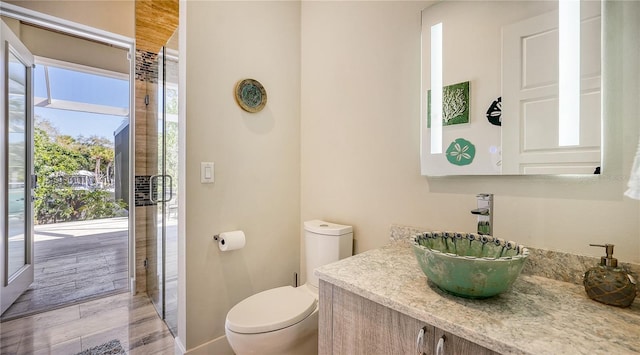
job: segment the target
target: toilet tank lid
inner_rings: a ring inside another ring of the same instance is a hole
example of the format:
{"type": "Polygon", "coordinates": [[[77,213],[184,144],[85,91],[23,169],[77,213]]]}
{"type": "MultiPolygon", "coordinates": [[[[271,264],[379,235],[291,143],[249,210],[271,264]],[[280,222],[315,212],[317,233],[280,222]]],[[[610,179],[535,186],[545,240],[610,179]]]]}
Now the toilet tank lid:
{"type": "Polygon", "coordinates": [[[343,225],[327,222],[320,220],[312,220],[310,221],[305,221],[304,226],[306,231],[322,235],[342,235],[350,233],[354,230],[352,226],[343,225]]]}
{"type": "Polygon", "coordinates": [[[237,333],[250,334],[254,334],[268,332],[282,329],[297,323],[309,316],[315,310],[317,303],[317,299],[304,289],[300,288],[294,288],[290,286],[284,286],[257,293],[247,298],[235,305],[227,314],[225,325],[228,329],[237,333]]]}

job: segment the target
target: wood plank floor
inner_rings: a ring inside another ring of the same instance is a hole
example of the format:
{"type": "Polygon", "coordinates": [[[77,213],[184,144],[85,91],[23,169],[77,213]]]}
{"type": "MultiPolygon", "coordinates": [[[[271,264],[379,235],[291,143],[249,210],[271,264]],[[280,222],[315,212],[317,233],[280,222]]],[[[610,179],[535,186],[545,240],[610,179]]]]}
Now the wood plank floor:
{"type": "Polygon", "coordinates": [[[153,306],[146,295],[131,296],[128,292],[121,294],[5,322],[0,324],[0,353],[10,355],[33,354],[58,354],[71,355],[114,339],[119,340],[129,355],[145,354],[174,354],[174,339],[165,324],[158,316],[153,306]]]}
{"type": "Polygon", "coordinates": [[[93,299],[128,291],[128,234],[127,217],[87,221],[35,226],[34,261],[34,282],[0,318],[4,321],[93,299]]]}

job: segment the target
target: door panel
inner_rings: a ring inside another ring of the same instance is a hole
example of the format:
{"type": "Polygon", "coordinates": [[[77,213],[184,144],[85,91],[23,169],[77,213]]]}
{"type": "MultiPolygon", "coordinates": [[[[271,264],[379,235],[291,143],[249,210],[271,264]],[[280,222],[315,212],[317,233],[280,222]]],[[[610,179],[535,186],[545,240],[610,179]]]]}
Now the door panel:
{"type": "Polygon", "coordinates": [[[558,11],[551,12],[503,27],[503,81],[502,110],[503,174],[592,174],[600,164],[601,119],[600,100],[600,12],[599,1],[582,5],[581,12],[582,16],[580,58],[581,81],[580,114],[580,144],[576,146],[559,146],[559,90],[558,11]]]}
{"type": "Polygon", "coordinates": [[[498,355],[498,353],[462,338],[437,328],[436,327],[434,334],[434,343],[433,347],[436,354],[462,354],[485,355],[498,355]]]}
{"type": "Polygon", "coordinates": [[[177,96],[177,58],[168,58],[164,47],[158,55],[158,77],[156,89],[157,93],[153,96],[157,101],[151,109],[157,109],[156,113],[157,149],[157,171],[154,167],[154,174],[150,179],[151,200],[154,204],[153,218],[156,226],[155,235],[149,235],[147,242],[147,291],[158,313],[165,321],[174,335],[177,331],[177,199],[175,195],[177,184],[177,96]]]}
{"type": "Polygon", "coordinates": [[[8,247],[7,271],[10,278],[18,272],[26,263],[25,226],[26,226],[27,194],[25,183],[27,179],[26,162],[26,143],[27,121],[26,102],[27,70],[13,51],[8,51],[8,76],[9,80],[8,101],[9,107],[8,114],[8,182],[9,192],[8,247]]]}
{"type": "Polygon", "coordinates": [[[178,248],[177,244],[178,240],[177,230],[178,218],[178,205],[177,201],[178,171],[178,103],[177,99],[178,87],[178,60],[177,53],[171,53],[170,49],[165,49],[164,60],[165,68],[164,79],[164,114],[165,118],[163,144],[164,142],[164,172],[166,180],[165,190],[163,216],[164,235],[163,242],[164,278],[165,321],[171,332],[176,336],[178,317],[177,313],[178,283],[178,265],[177,254],[178,248]]]}
{"type": "Polygon", "coordinates": [[[0,313],[4,312],[29,286],[34,279],[33,257],[32,192],[33,186],[31,177],[33,173],[32,158],[33,151],[32,138],[33,97],[32,84],[33,56],[12,32],[6,24],[2,22],[0,58],[1,80],[5,93],[0,100],[2,111],[2,123],[1,134],[3,143],[0,148],[2,160],[0,177],[4,204],[0,208],[2,221],[0,227],[2,231],[0,261],[0,275],[2,279],[0,291],[0,313]]]}

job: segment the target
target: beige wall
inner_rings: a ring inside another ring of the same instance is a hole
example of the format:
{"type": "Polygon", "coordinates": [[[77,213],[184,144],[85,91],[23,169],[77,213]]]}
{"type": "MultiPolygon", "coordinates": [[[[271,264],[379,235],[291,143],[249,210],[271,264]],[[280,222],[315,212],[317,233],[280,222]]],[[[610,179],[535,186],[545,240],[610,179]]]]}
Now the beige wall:
{"type": "Polygon", "coordinates": [[[5,2],[60,18],[125,36],[132,38],[134,37],[134,0],[96,0],[68,1],[50,0],[46,1],[28,0],[11,0],[5,2]]]}
{"type": "Polygon", "coordinates": [[[115,47],[80,38],[46,30],[37,27],[21,24],[20,29],[20,38],[23,42],[32,52],[35,55],[47,58],[113,71],[120,73],[129,74],[130,70],[130,63],[127,57],[129,50],[115,47]]]}
{"type": "MultiPolygon", "coordinates": [[[[390,223],[437,229],[474,231],[476,219],[468,212],[476,206],[475,193],[495,192],[495,234],[531,246],[599,256],[602,252],[587,245],[595,242],[616,244],[616,256],[623,261],[640,261],[640,231],[638,223],[639,203],[622,196],[638,140],[637,99],[627,98],[626,108],[613,118],[625,121],[623,125],[614,124],[615,138],[622,147],[621,164],[612,164],[613,175],[594,177],[458,177],[428,178],[420,176],[419,142],[420,78],[420,9],[425,5],[418,2],[302,2],[302,90],[301,105],[302,199],[301,220],[319,218],[355,226],[356,253],[388,243],[390,223]]],[[[638,82],[637,65],[629,65],[636,73],[617,86],[614,95],[625,91],[638,82]]]]}
{"type": "Polygon", "coordinates": [[[128,49],[119,48],[89,40],[52,31],[29,25],[12,18],[2,16],[2,20],[7,24],[29,50],[33,54],[41,57],[113,71],[128,74],[130,70],[130,64],[127,57],[128,49]]]}
{"type": "MultiPolygon", "coordinates": [[[[296,2],[263,1],[255,2],[226,2],[188,1],[186,5],[186,45],[181,41],[181,55],[186,54],[186,240],[186,348],[191,349],[223,335],[226,313],[234,304],[256,292],[275,287],[292,284],[293,272],[299,269],[300,198],[300,4],[296,2]],[[242,111],[235,102],[233,92],[236,82],[245,78],[253,78],[263,83],[268,95],[268,102],[263,111],[253,114],[242,111]],[[239,229],[246,233],[246,245],[244,249],[222,253],[211,239],[215,233],[239,229]],[[200,184],[200,163],[204,161],[215,162],[215,184],[200,184]]],[[[178,336],[184,340],[183,328],[178,336]]]]}
{"type": "Polygon", "coordinates": [[[6,17],[4,16],[0,16],[0,20],[2,20],[14,33],[15,35],[19,37],[20,31],[20,27],[21,25],[19,21],[15,19],[6,17]]]}

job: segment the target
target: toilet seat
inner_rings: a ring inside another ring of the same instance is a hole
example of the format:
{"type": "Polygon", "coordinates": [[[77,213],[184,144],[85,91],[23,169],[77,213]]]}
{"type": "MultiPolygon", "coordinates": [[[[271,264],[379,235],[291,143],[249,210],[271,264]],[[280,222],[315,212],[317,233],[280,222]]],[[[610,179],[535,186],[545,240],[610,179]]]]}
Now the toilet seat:
{"type": "Polygon", "coordinates": [[[306,290],[289,286],[285,286],[264,291],[249,297],[235,305],[228,313],[225,324],[228,329],[236,333],[251,334],[269,332],[285,328],[297,323],[309,316],[316,309],[317,299],[306,290]]]}

